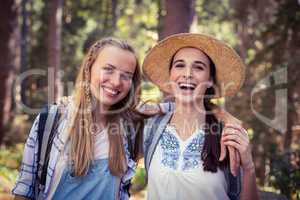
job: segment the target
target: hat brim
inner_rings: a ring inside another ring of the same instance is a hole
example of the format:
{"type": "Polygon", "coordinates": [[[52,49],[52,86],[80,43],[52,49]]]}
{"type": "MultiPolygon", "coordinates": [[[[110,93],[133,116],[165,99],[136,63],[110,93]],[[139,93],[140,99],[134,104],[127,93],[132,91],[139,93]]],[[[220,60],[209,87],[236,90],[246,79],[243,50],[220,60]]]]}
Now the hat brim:
{"type": "Polygon", "coordinates": [[[216,68],[217,90],[216,97],[220,97],[231,96],[237,93],[237,92],[241,87],[245,78],[245,66],[239,55],[229,46],[223,42],[207,35],[191,33],[180,33],[168,37],[158,43],[149,51],[144,60],[143,65],[143,71],[150,80],[166,93],[170,93],[170,87],[168,87],[169,75],[170,62],[175,53],[180,49],[186,47],[193,47],[199,49],[208,55],[214,63],[216,68]]]}

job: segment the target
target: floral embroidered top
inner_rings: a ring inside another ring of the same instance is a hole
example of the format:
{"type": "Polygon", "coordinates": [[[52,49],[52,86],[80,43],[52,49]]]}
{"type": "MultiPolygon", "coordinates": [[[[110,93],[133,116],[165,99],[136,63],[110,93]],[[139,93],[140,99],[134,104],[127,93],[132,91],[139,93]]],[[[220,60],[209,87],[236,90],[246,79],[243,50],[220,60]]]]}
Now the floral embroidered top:
{"type": "Polygon", "coordinates": [[[153,155],[149,170],[148,187],[148,199],[152,200],[165,199],[163,200],[172,199],[187,199],[191,200],[208,199],[212,200],[217,199],[225,200],[229,198],[227,194],[227,183],[224,174],[220,169],[216,173],[204,172],[202,166],[201,153],[204,142],[204,132],[198,128],[189,138],[183,141],[178,135],[175,128],[169,124],[168,124],[164,130],[153,155]]]}

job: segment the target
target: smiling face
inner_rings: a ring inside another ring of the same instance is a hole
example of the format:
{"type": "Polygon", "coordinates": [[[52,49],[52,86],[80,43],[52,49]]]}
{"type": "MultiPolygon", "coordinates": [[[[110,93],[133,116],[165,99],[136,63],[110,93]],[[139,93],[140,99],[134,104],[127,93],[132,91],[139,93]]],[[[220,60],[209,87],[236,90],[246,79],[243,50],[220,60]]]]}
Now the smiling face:
{"type": "Polygon", "coordinates": [[[136,70],[137,62],[135,55],[131,52],[114,46],[105,46],[100,52],[92,66],[91,71],[91,91],[94,96],[98,99],[101,107],[107,109],[119,102],[126,97],[130,90],[132,86],[133,77],[136,70]]]}
{"type": "Polygon", "coordinates": [[[200,50],[195,48],[190,47],[186,47],[179,50],[174,56],[170,71],[170,80],[172,84],[172,90],[175,97],[177,101],[190,102],[195,100],[204,95],[207,88],[212,86],[212,82],[210,78],[210,61],[208,57],[200,50]]]}

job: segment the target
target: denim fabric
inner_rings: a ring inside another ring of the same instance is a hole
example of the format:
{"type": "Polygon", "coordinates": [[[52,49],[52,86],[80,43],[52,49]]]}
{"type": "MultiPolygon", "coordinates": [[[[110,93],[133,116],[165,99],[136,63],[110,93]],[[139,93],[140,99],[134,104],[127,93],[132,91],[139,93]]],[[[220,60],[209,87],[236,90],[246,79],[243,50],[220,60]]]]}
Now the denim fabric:
{"type": "Polygon", "coordinates": [[[75,200],[79,199],[96,200],[116,200],[119,192],[120,179],[112,175],[109,170],[108,159],[100,159],[95,161],[94,161],[89,170],[86,176],[80,177],[73,177],[72,172],[71,166],[68,166],[65,170],[62,176],[59,184],[53,197],[54,200],[59,200],[63,199],[65,200],[70,199],[75,200]]]}

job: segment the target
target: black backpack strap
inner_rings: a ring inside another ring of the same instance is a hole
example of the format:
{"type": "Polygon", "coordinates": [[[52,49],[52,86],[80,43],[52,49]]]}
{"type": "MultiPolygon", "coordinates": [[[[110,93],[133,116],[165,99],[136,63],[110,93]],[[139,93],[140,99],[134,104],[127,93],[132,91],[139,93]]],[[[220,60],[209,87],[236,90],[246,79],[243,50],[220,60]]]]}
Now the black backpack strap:
{"type": "Polygon", "coordinates": [[[48,115],[49,106],[47,105],[48,106],[44,106],[41,111],[40,114],[38,125],[37,135],[38,141],[38,147],[37,162],[37,170],[35,186],[35,198],[33,199],[37,199],[39,195],[40,189],[40,172],[42,167],[40,163],[41,151],[43,138],[45,126],[48,115]]]}
{"type": "Polygon", "coordinates": [[[48,105],[46,106],[42,109],[42,110],[40,114],[38,126],[38,149],[37,162],[39,166],[41,154],[41,150],[43,138],[44,131],[46,122],[48,115],[48,109],[49,109],[48,105]]]}
{"type": "Polygon", "coordinates": [[[56,105],[50,105],[52,106],[47,106],[44,108],[40,114],[40,118],[38,126],[38,172],[37,176],[38,182],[38,189],[42,189],[45,184],[46,180],[48,163],[49,161],[49,156],[53,140],[54,133],[53,128],[57,121],[59,113],[58,110],[58,106],[56,105]]]}
{"type": "Polygon", "coordinates": [[[55,131],[54,131],[57,127],[59,123],[58,124],[60,117],[60,113],[58,110],[56,113],[52,113],[56,116],[55,117],[51,127],[50,133],[48,139],[46,150],[45,154],[44,163],[42,170],[40,182],[40,184],[44,186],[46,182],[47,172],[48,165],[49,163],[51,147],[52,147],[54,136],[55,138],[55,131]]]}

